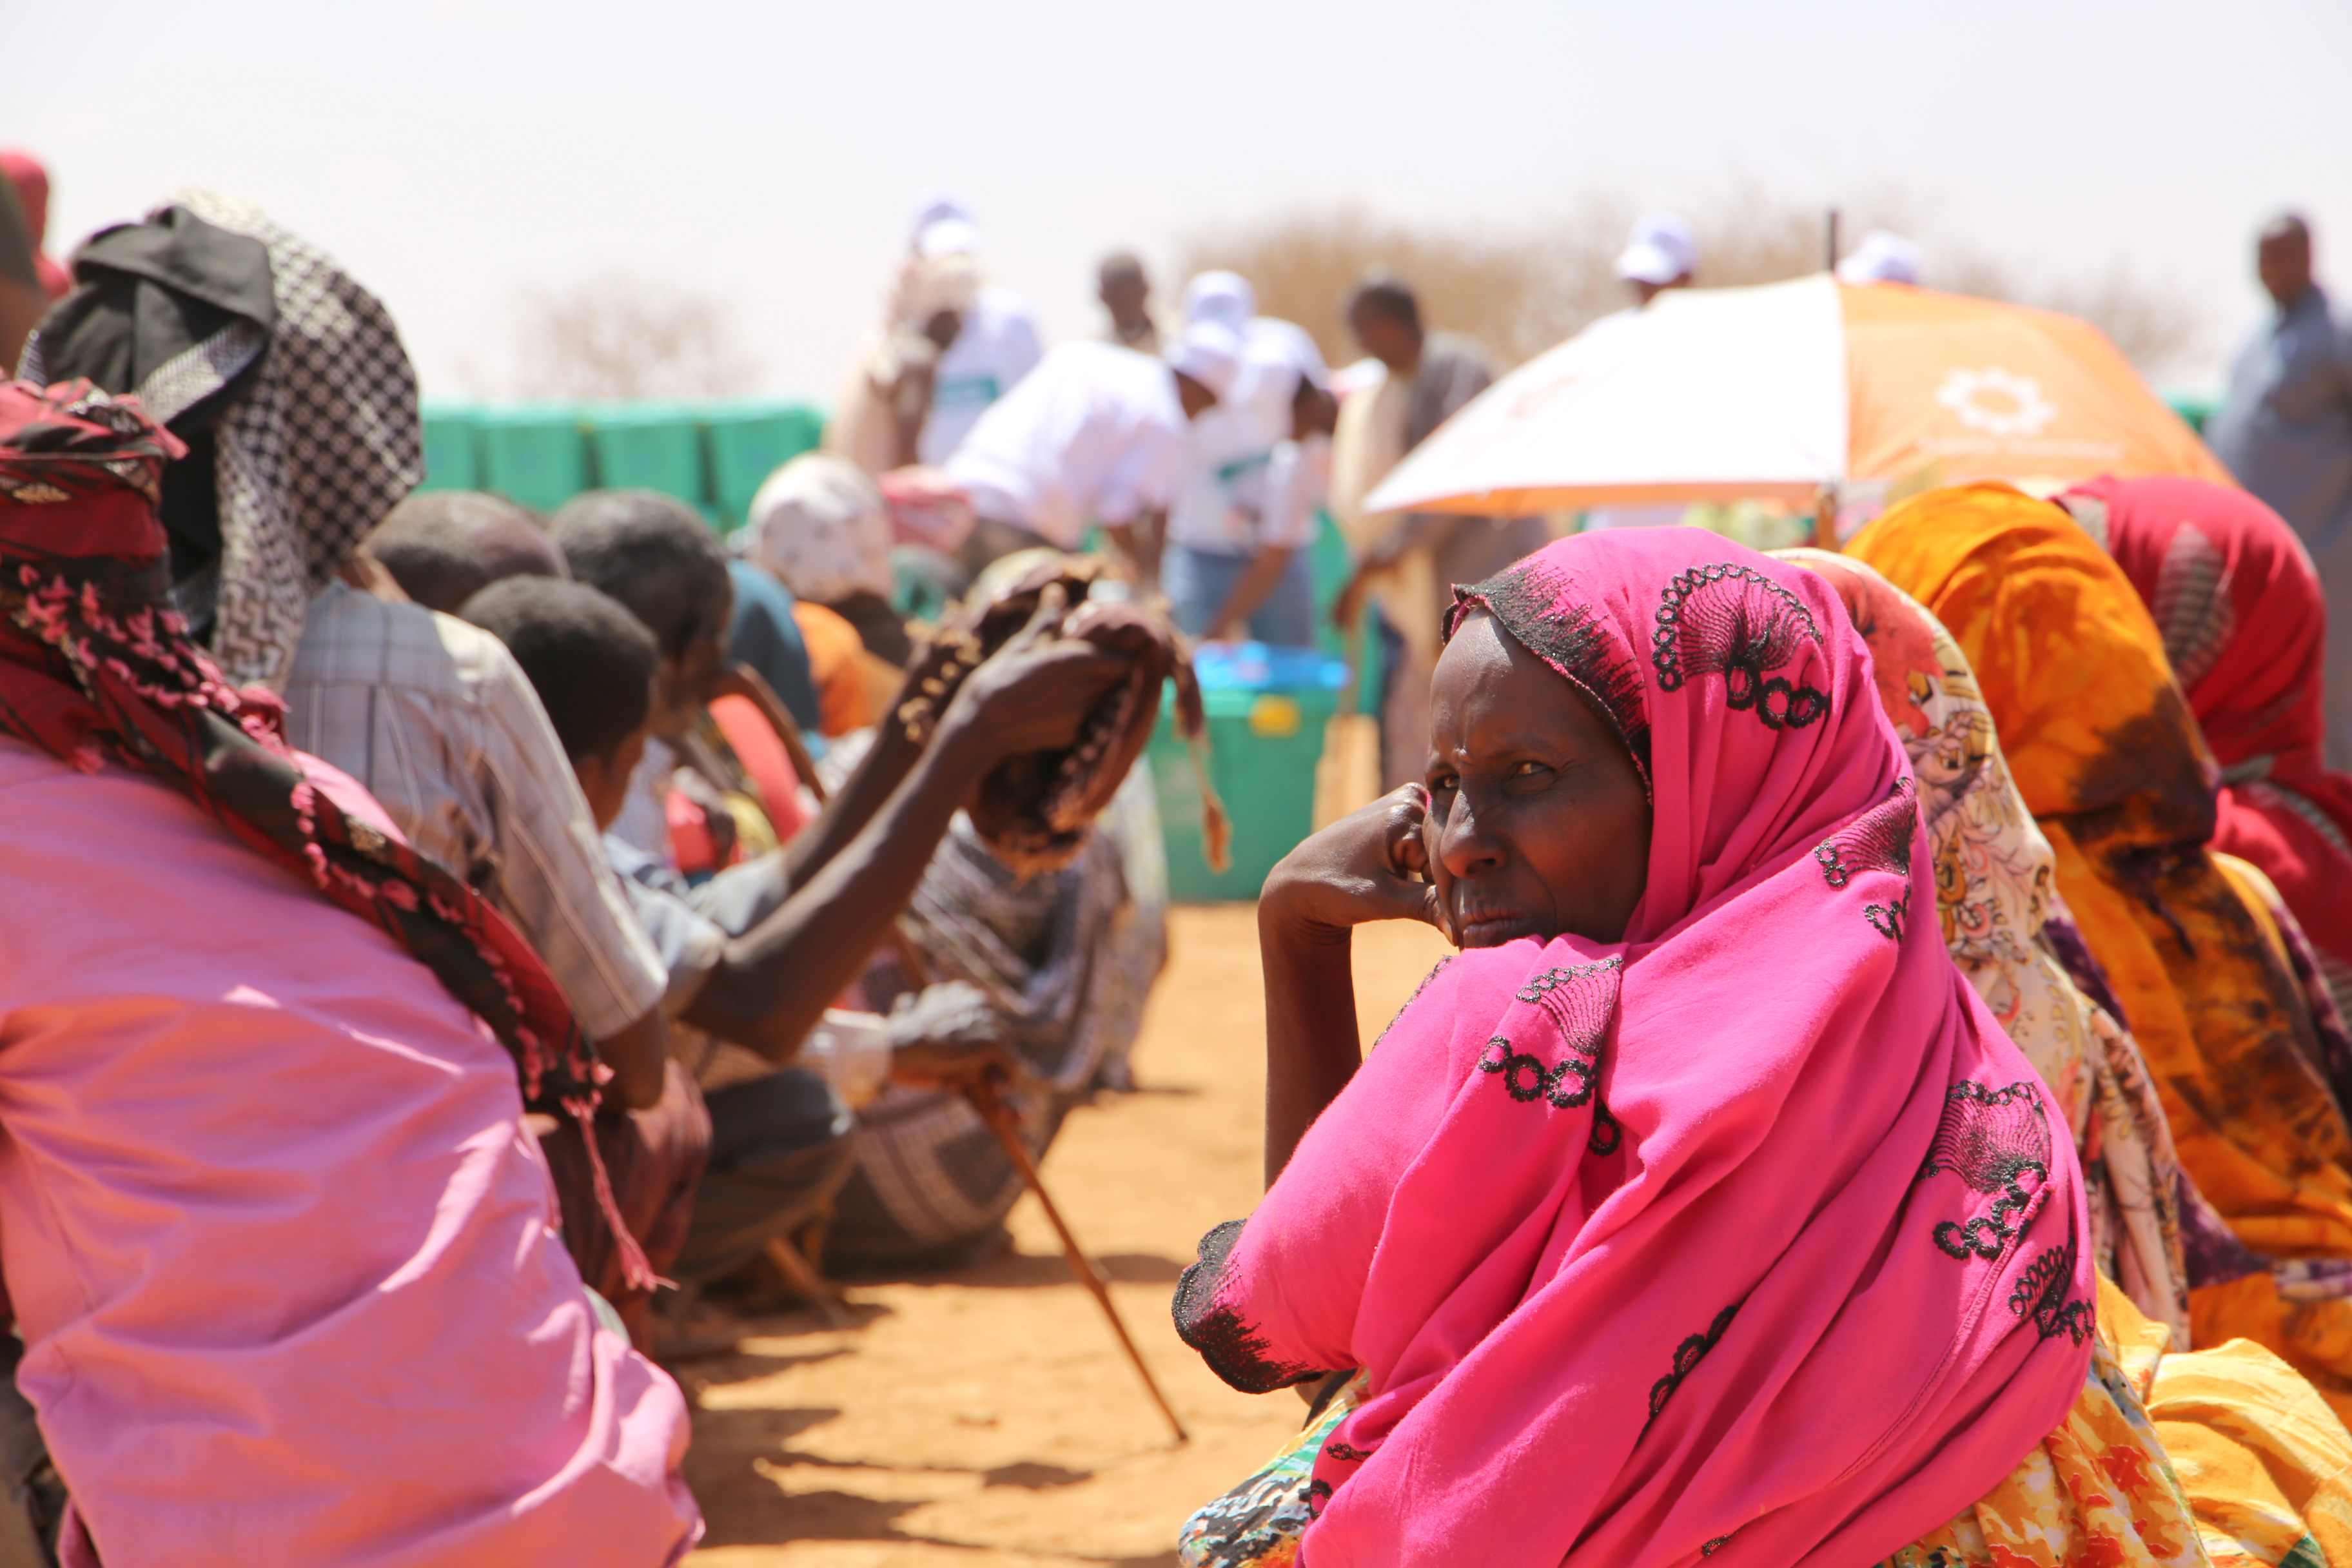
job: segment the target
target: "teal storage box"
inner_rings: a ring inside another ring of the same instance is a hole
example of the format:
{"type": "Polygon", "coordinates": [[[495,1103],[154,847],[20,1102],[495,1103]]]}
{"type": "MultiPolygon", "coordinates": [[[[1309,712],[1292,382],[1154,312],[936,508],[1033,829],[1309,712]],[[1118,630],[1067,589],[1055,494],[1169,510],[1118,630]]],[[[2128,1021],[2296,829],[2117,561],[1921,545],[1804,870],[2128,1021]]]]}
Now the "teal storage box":
{"type": "Polygon", "coordinates": [[[680,405],[651,403],[591,408],[586,414],[597,489],[646,489],[675,497],[710,515],[711,510],[702,432],[692,411],[680,405]]]}
{"type": "Polygon", "coordinates": [[[594,487],[587,434],[575,409],[561,405],[534,405],[486,412],[479,420],[480,487],[541,512],[553,510],[573,496],[594,487]]]}
{"type": "Polygon", "coordinates": [[[731,531],[742,526],[759,486],[782,464],[819,446],[824,418],[819,409],[804,404],[748,404],[708,409],[702,417],[710,464],[711,493],[722,530],[731,531]]]}
{"type": "Polygon", "coordinates": [[[2218,408],[2221,400],[2215,395],[2174,389],[2161,395],[2168,405],[2201,436],[2206,424],[2218,408]]]}
{"type": "Polygon", "coordinates": [[[478,447],[478,410],[449,405],[427,405],[421,409],[422,436],[425,473],[419,490],[472,489],[480,488],[480,462],[478,447]]]}
{"type": "Polygon", "coordinates": [[[1346,677],[1346,665],[1305,649],[1281,649],[1253,643],[1204,648],[1195,657],[1208,724],[1210,779],[1223,801],[1232,827],[1232,866],[1223,875],[1209,870],[1203,852],[1200,790],[1188,749],[1174,734],[1171,689],[1147,753],[1158,798],[1171,897],[1181,903],[1255,899],[1272,868],[1311,831],[1317,763],[1346,677]]]}

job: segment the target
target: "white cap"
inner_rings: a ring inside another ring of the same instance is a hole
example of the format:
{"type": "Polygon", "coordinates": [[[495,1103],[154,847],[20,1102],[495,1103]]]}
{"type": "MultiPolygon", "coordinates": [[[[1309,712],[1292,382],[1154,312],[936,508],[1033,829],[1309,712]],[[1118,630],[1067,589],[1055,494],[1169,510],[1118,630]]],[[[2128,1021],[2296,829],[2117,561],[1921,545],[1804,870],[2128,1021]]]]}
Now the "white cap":
{"type": "Polygon", "coordinates": [[[1240,274],[1227,270],[1214,270],[1197,275],[1186,285],[1182,298],[1182,309],[1187,321],[1214,322],[1238,334],[1257,312],[1254,289],[1240,274]]]}
{"type": "Polygon", "coordinates": [[[1304,377],[1319,388],[1328,387],[1331,373],[1312,336],[1293,322],[1265,317],[1250,319],[1240,335],[1244,360],[1254,364],[1276,365],[1304,377]]]}
{"type": "Polygon", "coordinates": [[[1654,213],[1643,216],[1633,226],[1627,246],[1615,260],[1615,272],[1621,279],[1664,287],[1696,272],[1699,258],[1696,231],[1687,220],[1674,213],[1654,213]]]}
{"type": "Polygon", "coordinates": [[[924,194],[916,203],[909,233],[916,236],[933,224],[947,219],[956,219],[967,224],[976,224],[976,216],[971,206],[961,195],[944,189],[936,189],[924,194]]]}
{"type": "Polygon", "coordinates": [[[1839,263],[1835,270],[1839,279],[1851,285],[1884,282],[1916,285],[1919,277],[1921,255],[1917,245],[1887,230],[1872,230],[1865,235],[1853,253],[1839,263]]]}
{"type": "Polygon", "coordinates": [[[1189,324],[1181,339],[1166,353],[1166,362],[1171,368],[1210,390],[1221,401],[1228,395],[1240,368],[1241,346],[1238,338],[1230,330],[1214,322],[1196,321],[1189,324]]]}
{"type": "Polygon", "coordinates": [[[916,255],[927,258],[950,255],[973,254],[981,250],[981,240],[975,216],[969,204],[953,192],[939,190],[928,193],[917,203],[911,231],[911,246],[916,255]]]}

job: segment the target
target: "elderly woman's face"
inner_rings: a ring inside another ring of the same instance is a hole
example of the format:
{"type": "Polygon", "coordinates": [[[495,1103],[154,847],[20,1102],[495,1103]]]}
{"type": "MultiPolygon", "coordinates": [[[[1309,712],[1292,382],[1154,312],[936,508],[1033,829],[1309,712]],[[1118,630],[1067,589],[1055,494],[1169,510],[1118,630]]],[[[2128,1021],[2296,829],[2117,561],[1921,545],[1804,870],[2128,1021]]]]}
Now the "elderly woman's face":
{"type": "Polygon", "coordinates": [[[1427,778],[1430,804],[1424,832],[1432,878],[1462,947],[1480,949],[1529,935],[1543,941],[1568,932],[1603,943],[1621,940],[1646,882],[1651,816],[1642,781],[1621,741],[1572,685],[1507,635],[1487,614],[1467,616],[1438,662],[1432,690],[1432,742],[1427,778]]]}

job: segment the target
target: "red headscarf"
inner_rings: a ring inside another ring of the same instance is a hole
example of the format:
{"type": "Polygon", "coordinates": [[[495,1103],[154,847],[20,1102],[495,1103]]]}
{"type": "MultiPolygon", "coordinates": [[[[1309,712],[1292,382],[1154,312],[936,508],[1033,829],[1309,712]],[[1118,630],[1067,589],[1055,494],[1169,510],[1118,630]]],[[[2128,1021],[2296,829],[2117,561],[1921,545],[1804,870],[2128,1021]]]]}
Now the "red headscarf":
{"type": "Polygon", "coordinates": [[[526,1103],[565,1113],[583,1138],[633,1284],[654,1278],[614,1208],[587,1126],[610,1070],[598,1062],[544,963],[509,923],[470,888],[411,848],[352,818],[308,782],[280,732],[283,706],[264,688],[232,688],[168,602],[165,534],[156,512],[163,468],[185,449],[131,399],[113,399],[86,381],[44,389],[26,382],[0,383],[0,731],[90,771],[110,757],[180,788],[232,835],[402,943],[494,1032],[515,1058],[526,1103]]]}
{"type": "Polygon", "coordinates": [[[2062,1112],[1943,948],[1911,771],[1875,694],[1868,649],[1822,578],[1693,529],[1644,529],[1570,537],[1461,595],[1570,681],[1618,732],[1649,784],[1654,808],[1647,884],[1622,942],[1525,939],[1451,958],[1406,1007],[1246,1221],[1213,1233],[1179,1291],[1179,1329],[1231,1383],[1258,1390],[1354,1365],[1370,1389],[1318,1454],[1302,1563],[1482,1564],[1488,1568],[1832,1565],[1874,1563],[1976,1501],[2051,1432],[2084,1388],[2094,1287],[2082,1178],[2062,1112]]]}
{"type": "Polygon", "coordinates": [[[2291,527],[2270,507],[2243,490],[2195,479],[2103,478],[2066,493],[2067,505],[2096,534],[2104,513],[2105,543],[2153,614],[2174,671],[2224,778],[2211,847],[2252,862],[2268,874],[2317,949],[2340,998],[2352,970],[2352,778],[2327,770],[2323,758],[2322,656],[2326,632],[2326,606],[2314,565],[2291,527]]]}
{"type": "Polygon", "coordinates": [[[75,287],[69,271],[47,254],[44,247],[49,186],[47,171],[36,158],[21,150],[0,151],[0,172],[16,186],[40,285],[50,300],[61,299],[75,287]]]}

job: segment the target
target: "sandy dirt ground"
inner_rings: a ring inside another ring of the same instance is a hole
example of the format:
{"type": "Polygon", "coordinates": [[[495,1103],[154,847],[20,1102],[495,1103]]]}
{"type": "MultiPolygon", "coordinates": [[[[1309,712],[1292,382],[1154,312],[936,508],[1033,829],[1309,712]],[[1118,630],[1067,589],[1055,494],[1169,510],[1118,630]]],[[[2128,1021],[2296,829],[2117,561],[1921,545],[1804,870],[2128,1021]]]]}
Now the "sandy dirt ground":
{"type": "MultiPolygon", "coordinates": [[[[1028,1197],[1012,1214],[1013,1254],[960,1273],[851,1287],[855,1328],[828,1331],[809,1313],[757,1320],[737,1353],[679,1369],[698,1409],[687,1471],[709,1522],[696,1568],[1009,1568],[1081,1563],[1173,1566],[1175,1531],[1192,1510],[1244,1477],[1278,1449],[1304,1414],[1295,1394],[1249,1397],[1224,1387],[1173,1334],[1168,1308],[1173,1285],[1203,1231],[1248,1212],[1260,1192],[1264,1025],[1252,906],[1176,910],[1170,966],[1158,986],[1134,1059],[1139,1089],[1074,1113],[1044,1164],[1045,1176],[1081,1242],[1100,1263],[1130,1330],[1193,1437],[1178,1447],[1117,1347],[1092,1299],[1074,1281],[1042,1210],[1028,1197]]],[[[1355,943],[1360,1023],[1368,1040],[1386,1024],[1446,947],[1437,932],[1414,924],[1366,927],[1355,943]]]]}

